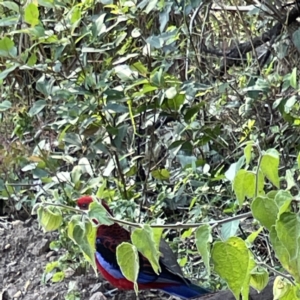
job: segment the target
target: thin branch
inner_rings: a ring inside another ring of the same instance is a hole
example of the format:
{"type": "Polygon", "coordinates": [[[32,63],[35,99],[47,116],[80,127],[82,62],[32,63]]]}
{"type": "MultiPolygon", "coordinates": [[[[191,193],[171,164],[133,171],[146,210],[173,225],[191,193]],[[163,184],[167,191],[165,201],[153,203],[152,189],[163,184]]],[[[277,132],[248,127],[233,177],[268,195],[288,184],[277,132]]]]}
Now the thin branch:
{"type": "MultiPolygon", "coordinates": [[[[198,223],[187,223],[183,224],[179,222],[175,224],[163,224],[165,225],[157,224],[150,224],[150,227],[154,228],[173,229],[181,229],[196,228],[203,225],[212,224],[215,228],[215,226],[219,225],[239,219],[247,218],[252,216],[252,212],[248,212],[243,214],[231,217],[221,220],[213,221],[198,223]]],[[[132,227],[139,228],[143,227],[143,224],[130,222],[131,221],[126,221],[117,219],[111,216],[108,216],[108,219],[116,223],[127,225],[132,227]]],[[[56,206],[61,207],[75,212],[79,212],[83,214],[87,212],[71,207],[67,206],[67,205],[44,202],[37,205],[56,206]]]]}

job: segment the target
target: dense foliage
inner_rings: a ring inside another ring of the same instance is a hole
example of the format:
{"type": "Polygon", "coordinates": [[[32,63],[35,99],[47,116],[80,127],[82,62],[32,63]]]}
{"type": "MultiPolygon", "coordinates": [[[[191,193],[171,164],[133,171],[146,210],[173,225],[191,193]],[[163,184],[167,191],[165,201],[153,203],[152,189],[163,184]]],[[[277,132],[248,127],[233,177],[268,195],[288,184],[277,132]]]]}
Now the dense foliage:
{"type": "MultiPolygon", "coordinates": [[[[0,59],[1,119],[0,214],[15,218],[28,218],[33,208],[45,230],[60,230],[60,239],[51,244],[52,249],[67,248],[69,253],[45,267],[45,276],[55,281],[62,281],[71,256],[74,269],[88,261],[94,266],[93,252],[95,229],[90,219],[96,217],[106,224],[119,219],[136,224],[133,236],[142,237],[143,242],[124,246],[133,255],[129,266],[135,263],[135,246],[147,256],[157,271],[157,243],[164,227],[163,235],[178,254],[180,264],[190,277],[213,289],[230,288],[236,298],[247,299],[250,285],[261,291],[267,284],[270,272],[284,276],[276,278],[274,290],[278,299],[299,299],[299,239],[300,221],[298,215],[299,186],[298,181],[300,165],[298,135],[299,118],[298,78],[300,39],[300,29],[294,28],[298,11],[297,4],[270,2],[254,7],[255,1],[222,4],[198,0],[172,1],[165,0],[121,1],[73,1],[40,0],[32,2],[0,1],[0,59]],[[107,217],[101,205],[95,204],[86,215],[73,208],[78,197],[85,194],[92,194],[108,201],[115,214],[115,218],[107,217]]],[[[134,280],[136,275],[134,271],[127,277],[134,280]]],[[[124,265],[124,273],[128,274],[128,266],[124,265]]]]}

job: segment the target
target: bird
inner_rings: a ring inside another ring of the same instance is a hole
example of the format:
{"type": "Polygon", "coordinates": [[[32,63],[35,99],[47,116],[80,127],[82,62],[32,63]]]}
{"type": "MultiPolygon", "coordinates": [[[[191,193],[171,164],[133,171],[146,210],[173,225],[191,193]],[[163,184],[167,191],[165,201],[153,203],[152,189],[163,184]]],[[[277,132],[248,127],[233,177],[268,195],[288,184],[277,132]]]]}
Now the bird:
{"type": "MultiPolygon", "coordinates": [[[[208,290],[190,282],[190,280],[184,277],[181,269],[177,262],[176,257],[165,240],[161,239],[159,250],[161,254],[159,260],[161,271],[158,275],[155,273],[149,261],[143,255],[139,253],[139,272],[137,282],[139,290],[148,289],[158,289],[183,299],[189,299],[194,297],[198,297],[212,293],[208,290]]],[[[96,248],[95,257],[97,268],[104,278],[115,287],[122,290],[134,290],[134,282],[128,281],[122,273],[117,261],[116,252],[117,246],[124,242],[130,242],[130,232],[115,222],[113,225],[98,225],[95,244],[96,248]]],[[[95,200],[90,196],[82,196],[77,201],[78,207],[82,210],[88,210],[90,204],[95,200]]],[[[114,215],[105,201],[101,199],[101,203],[112,217],[114,215]]],[[[94,219],[92,220],[96,223],[99,223],[94,219]]]]}

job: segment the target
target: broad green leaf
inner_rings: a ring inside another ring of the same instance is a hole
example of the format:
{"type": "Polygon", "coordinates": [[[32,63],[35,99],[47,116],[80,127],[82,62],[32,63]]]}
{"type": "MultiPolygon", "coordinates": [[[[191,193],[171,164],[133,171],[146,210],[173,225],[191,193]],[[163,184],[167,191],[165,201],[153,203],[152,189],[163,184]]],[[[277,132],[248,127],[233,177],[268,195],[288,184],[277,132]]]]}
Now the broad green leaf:
{"type": "Polygon", "coordinates": [[[44,231],[52,231],[56,230],[61,226],[62,222],[62,214],[60,210],[58,208],[54,207],[46,207],[40,206],[37,211],[38,218],[39,224],[43,227],[44,231]]]}
{"type": "Polygon", "coordinates": [[[300,244],[300,217],[296,213],[290,212],[286,212],[282,214],[281,214],[278,221],[277,222],[275,227],[278,237],[280,240],[285,246],[290,256],[290,260],[292,260],[299,256],[300,244]]]}
{"type": "MultiPolygon", "coordinates": [[[[5,56],[3,57],[11,56],[13,57],[17,55],[17,50],[14,43],[10,38],[6,37],[4,37],[4,38],[0,40],[0,56],[5,56]]],[[[10,67],[13,68],[14,68],[14,66],[10,67]]],[[[16,66],[17,68],[17,65],[16,66]]]]}
{"type": "Polygon", "coordinates": [[[272,226],[275,225],[275,224],[279,210],[274,200],[270,198],[261,196],[255,198],[251,205],[251,210],[255,219],[256,219],[264,226],[270,231],[272,226]]]}
{"type": "MultiPolygon", "coordinates": [[[[240,206],[241,207],[244,201],[246,196],[249,198],[253,198],[255,196],[256,182],[256,174],[253,172],[242,169],[237,172],[237,173],[234,179],[233,185],[233,189],[235,193],[240,206]]],[[[258,180],[258,195],[262,192],[264,184],[263,177],[259,171],[258,180]]]]}
{"type": "Polygon", "coordinates": [[[0,103],[0,112],[6,111],[7,110],[11,108],[12,104],[10,101],[6,100],[4,100],[4,101],[0,103]]]}
{"type": "Polygon", "coordinates": [[[2,1],[4,2],[0,3],[0,5],[2,5],[7,8],[18,13],[20,12],[20,10],[19,6],[15,3],[11,1],[2,1]]]}
{"type": "Polygon", "coordinates": [[[25,13],[24,17],[25,21],[31,25],[33,27],[38,24],[39,24],[39,11],[37,5],[33,3],[31,3],[27,5],[25,9],[25,13]]]}
{"type": "Polygon", "coordinates": [[[275,279],[273,286],[273,291],[274,299],[287,300],[294,300],[299,299],[295,294],[294,287],[287,279],[280,276],[277,276],[275,279]]]}
{"type": "Polygon", "coordinates": [[[276,149],[270,149],[265,153],[263,155],[261,161],[260,167],[264,175],[278,188],[279,188],[279,178],[278,174],[279,160],[279,155],[276,149]]]}
{"type": "Polygon", "coordinates": [[[47,104],[48,103],[44,100],[37,100],[39,101],[34,102],[33,106],[30,109],[28,113],[29,116],[31,117],[36,115],[37,114],[42,111],[47,104]]]}
{"type": "Polygon", "coordinates": [[[96,219],[99,223],[99,224],[106,225],[110,225],[114,224],[114,222],[110,220],[106,209],[97,201],[93,201],[89,206],[88,216],[92,219],[96,219]]]}
{"type": "Polygon", "coordinates": [[[297,160],[298,169],[300,169],[300,153],[298,153],[297,160]]]}
{"type": "Polygon", "coordinates": [[[226,240],[231,237],[235,235],[237,231],[239,226],[240,220],[233,220],[233,221],[222,224],[221,229],[221,235],[223,240],[226,240]]]}
{"type": "Polygon", "coordinates": [[[82,252],[86,260],[90,263],[94,270],[97,275],[97,269],[95,259],[95,245],[97,228],[90,220],[86,218],[82,221],[82,217],[78,215],[74,215],[68,224],[68,237],[73,240],[74,243],[78,245],[82,252]]]}
{"type": "Polygon", "coordinates": [[[275,227],[272,227],[272,228],[270,232],[270,240],[274,251],[276,256],[280,262],[283,267],[290,273],[291,273],[291,269],[289,266],[289,255],[288,251],[283,243],[279,240],[275,227]]]}
{"type": "Polygon", "coordinates": [[[154,178],[160,180],[169,180],[170,176],[170,174],[168,170],[164,169],[159,169],[161,170],[153,170],[151,173],[154,178]]]}
{"type": "Polygon", "coordinates": [[[198,227],[195,234],[196,239],[196,243],[197,249],[200,254],[201,255],[207,271],[208,275],[210,275],[210,243],[212,242],[211,227],[212,226],[207,225],[203,225],[199,227],[198,227]]]}
{"type": "Polygon", "coordinates": [[[133,244],[142,255],[148,259],[152,267],[156,274],[160,274],[161,270],[159,262],[160,253],[158,249],[159,249],[159,242],[157,245],[154,240],[154,235],[152,231],[152,229],[149,225],[145,224],[142,228],[138,228],[133,231],[131,235],[131,240],[133,244]]]}
{"type": "Polygon", "coordinates": [[[290,210],[290,205],[293,199],[292,195],[287,191],[279,190],[276,195],[274,199],[275,202],[279,209],[279,215],[290,210]]]}
{"type": "Polygon", "coordinates": [[[123,275],[130,281],[133,282],[135,292],[138,293],[137,276],[138,278],[139,270],[139,258],[137,248],[133,245],[129,243],[125,242],[124,242],[118,246],[116,252],[117,259],[118,265],[119,265],[123,275]]]}
{"type": "Polygon", "coordinates": [[[259,267],[260,268],[255,268],[255,269],[251,271],[250,284],[251,286],[259,292],[263,290],[267,285],[269,280],[269,275],[267,270],[263,268],[259,267]]]}
{"type": "Polygon", "coordinates": [[[215,242],[212,251],[212,259],[214,266],[215,271],[226,281],[230,289],[233,293],[236,299],[239,299],[241,293],[244,299],[248,299],[250,276],[251,272],[255,266],[252,253],[248,249],[244,241],[237,237],[232,237],[225,242],[215,242]]]}

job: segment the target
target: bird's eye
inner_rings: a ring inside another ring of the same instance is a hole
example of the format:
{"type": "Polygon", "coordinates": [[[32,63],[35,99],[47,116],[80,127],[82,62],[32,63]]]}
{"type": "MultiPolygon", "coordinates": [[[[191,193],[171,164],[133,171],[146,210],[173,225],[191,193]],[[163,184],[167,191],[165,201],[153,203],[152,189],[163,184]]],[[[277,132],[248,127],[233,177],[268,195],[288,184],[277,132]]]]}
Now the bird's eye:
{"type": "Polygon", "coordinates": [[[87,204],[82,204],[81,207],[84,208],[88,208],[87,204]]]}
{"type": "Polygon", "coordinates": [[[96,239],[96,244],[101,244],[101,239],[99,238],[96,239]]]}

